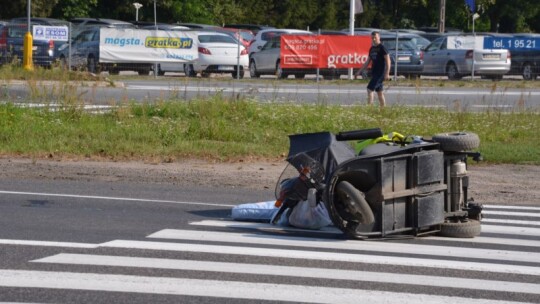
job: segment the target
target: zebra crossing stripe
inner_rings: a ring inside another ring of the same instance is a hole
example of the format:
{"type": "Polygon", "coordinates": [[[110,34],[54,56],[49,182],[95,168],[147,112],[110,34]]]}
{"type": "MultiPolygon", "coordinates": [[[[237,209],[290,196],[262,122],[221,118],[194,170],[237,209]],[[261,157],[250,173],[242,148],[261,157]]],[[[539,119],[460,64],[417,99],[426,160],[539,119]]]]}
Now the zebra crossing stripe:
{"type": "MultiPolygon", "coordinates": [[[[287,257],[293,259],[348,262],[359,263],[364,263],[384,265],[392,265],[446,269],[453,269],[469,271],[476,271],[533,275],[540,275],[540,267],[533,266],[511,265],[492,263],[486,263],[437,259],[373,255],[354,253],[355,254],[346,253],[324,252],[302,250],[280,249],[274,248],[270,250],[266,248],[195,244],[189,243],[155,242],[120,240],[116,240],[99,245],[102,248],[115,248],[170,251],[236,255],[245,256],[270,257],[281,258],[287,257]]],[[[512,260],[512,256],[514,252],[507,251],[508,260],[512,260]]],[[[536,254],[528,253],[531,256],[536,254]]]]}
{"type": "Polygon", "coordinates": [[[344,233],[335,227],[323,227],[319,230],[313,230],[303,229],[287,226],[280,226],[272,225],[268,223],[250,222],[242,221],[220,220],[201,220],[203,221],[190,222],[190,225],[201,226],[221,227],[236,228],[245,228],[272,231],[270,230],[291,231],[301,231],[321,233],[336,234],[342,235],[344,233]]]}
{"type": "Polygon", "coordinates": [[[540,218],[540,213],[526,212],[511,212],[505,211],[487,210],[483,210],[482,213],[484,215],[500,215],[518,217],[536,217],[540,218]]]}
{"type": "Polygon", "coordinates": [[[164,229],[148,236],[148,238],[155,238],[180,240],[218,242],[288,246],[331,249],[366,251],[372,251],[384,253],[413,254],[420,255],[439,256],[444,258],[453,257],[457,258],[472,257],[479,259],[499,260],[504,261],[540,263],[540,255],[532,254],[528,252],[485,249],[440,246],[416,244],[377,242],[367,241],[328,239],[257,234],[253,233],[214,232],[189,230],[164,229]]]}
{"type": "Polygon", "coordinates": [[[535,247],[540,248],[540,241],[533,240],[513,239],[506,238],[486,237],[462,238],[453,238],[445,237],[431,236],[426,238],[427,241],[435,240],[439,241],[450,242],[456,242],[474,244],[491,244],[511,246],[515,248],[519,246],[528,247],[535,247]]]}
{"type": "Polygon", "coordinates": [[[506,234],[526,236],[536,236],[540,237],[540,228],[522,227],[509,226],[489,225],[482,225],[481,230],[482,228],[482,233],[506,234]]]}
{"type": "Polygon", "coordinates": [[[524,206],[504,205],[491,205],[487,204],[489,205],[483,205],[484,210],[496,209],[511,210],[508,212],[512,212],[514,210],[524,210],[535,211],[540,212],[540,207],[530,206],[524,206]]]}
{"type": "MultiPolygon", "coordinates": [[[[319,233],[338,234],[344,234],[340,230],[334,227],[324,227],[320,230],[308,230],[285,226],[278,226],[265,223],[248,222],[225,220],[203,220],[201,221],[191,222],[190,225],[199,226],[222,227],[235,228],[245,228],[272,231],[270,230],[301,231],[306,231],[319,233]]],[[[481,229],[483,233],[496,233],[516,235],[535,236],[540,236],[540,228],[512,226],[504,226],[488,224],[484,225],[486,219],[483,219],[481,229]]]]}
{"type": "Polygon", "coordinates": [[[388,283],[455,288],[536,294],[540,294],[540,284],[524,283],[518,283],[503,281],[472,279],[452,277],[432,276],[348,270],[321,268],[316,268],[239,263],[216,262],[135,257],[76,254],[64,253],[32,261],[39,263],[48,263],[78,265],[109,266],[118,267],[150,268],[165,269],[232,273],[295,277],[313,278],[388,283]]]}
{"type": "Polygon", "coordinates": [[[489,223],[506,224],[517,225],[536,226],[540,226],[540,221],[530,221],[520,220],[502,219],[498,219],[484,218],[483,220],[482,218],[482,223],[486,223],[491,224],[489,223]]]}
{"type": "Polygon", "coordinates": [[[4,239],[0,239],[0,244],[7,245],[31,246],[59,247],[74,248],[87,248],[89,249],[96,248],[100,245],[98,244],[81,243],[65,242],[39,241],[29,240],[22,240],[4,239]]]}
{"type": "Polygon", "coordinates": [[[83,273],[18,270],[0,270],[0,286],[6,287],[39,288],[120,292],[137,293],[229,298],[312,303],[347,303],[356,304],[360,301],[367,303],[405,303],[418,304],[461,303],[482,304],[507,303],[509,302],[489,299],[478,299],[433,295],[369,290],[283,284],[257,283],[230,281],[176,278],[146,277],[141,276],[83,273]]]}

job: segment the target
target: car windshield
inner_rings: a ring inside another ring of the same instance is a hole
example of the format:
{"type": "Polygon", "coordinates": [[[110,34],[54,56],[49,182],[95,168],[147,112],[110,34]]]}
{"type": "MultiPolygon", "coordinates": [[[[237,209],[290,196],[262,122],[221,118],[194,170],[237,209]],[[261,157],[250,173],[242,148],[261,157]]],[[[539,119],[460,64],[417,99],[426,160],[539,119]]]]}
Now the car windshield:
{"type": "Polygon", "coordinates": [[[8,37],[13,38],[23,38],[25,35],[27,31],[27,27],[26,26],[18,25],[10,25],[8,28],[8,37]]]}
{"type": "Polygon", "coordinates": [[[231,37],[227,35],[200,35],[199,34],[198,39],[200,43],[228,43],[237,44],[236,40],[235,40],[231,37]]]}
{"type": "Polygon", "coordinates": [[[251,41],[254,37],[251,33],[244,31],[240,31],[240,34],[243,39],[247,41],[251,41]]]}
{"type": "MultiPolygon", "coordinates": [[[[408,51],[413,51],[417,49],[413,42],[412,41],[408,39],[407,40],[401,39],[403,40],[398,40],[398,50],[401,51],[405,50],[408,51]]],[[[395,39],[391,39],[393,40],[383,40],[382,42],[387,49],[390,50],[396,50],[396,43],[395,39]]]]}

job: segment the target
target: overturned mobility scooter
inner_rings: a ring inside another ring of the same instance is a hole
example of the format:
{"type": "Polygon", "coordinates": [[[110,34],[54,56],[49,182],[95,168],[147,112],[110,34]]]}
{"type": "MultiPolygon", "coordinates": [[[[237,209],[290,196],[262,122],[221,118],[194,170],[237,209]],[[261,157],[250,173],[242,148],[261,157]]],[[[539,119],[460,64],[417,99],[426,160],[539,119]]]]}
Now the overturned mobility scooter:
{"type": "Polygon", "coordinates": [[[337,133],[323,132],[291,135],[288,163],[277,184],[276,192],[278,211],[271,221],[275,224],[286,210],[291,210],[302,200],[313,199],[318,204],[325,204],[333,224],[348,236],[359,239],[405,235],[416,236],[436,233],[442,236],[468,238],[479,235],[482,206],[468,197],[467,159],[481,160],[480,154],[472,151],[480,145],[477,134],[461,132],[438,134],[430,138],[408,137],[395,133],[383,136],[382,131],[377,128],[337,133]],[[358,141],[357,148],[353,148],[350,141],[358,141]]]}

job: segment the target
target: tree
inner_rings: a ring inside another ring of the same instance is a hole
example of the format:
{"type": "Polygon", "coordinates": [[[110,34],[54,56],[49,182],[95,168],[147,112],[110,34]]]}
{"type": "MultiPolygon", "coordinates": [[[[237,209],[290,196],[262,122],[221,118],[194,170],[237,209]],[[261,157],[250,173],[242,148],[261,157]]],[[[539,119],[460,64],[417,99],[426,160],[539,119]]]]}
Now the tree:
{"type": "Polygon", "coordinates": [[[536,19],[540,11],[540,8],[537,2],[533,1],[517,0],[496,0],[495,3],[487,8],[486,12],[491,22],[491,31],[497,31],[505,33],[520,32],[528,32],[532,30],[534,26],[530,26],[539,19],[536,19]]]}
{"type": "Polygon", "coordinates": [[[97,8],[98,0],[58,0],[58,2],[55,6],[52,11],[52,17],[62,19],[68,20],[73,18],[80,17],[88,16],[92,15],[96,8],[97,8]]]}
{"type": "MultiPolygon", "coordinates": [[[[2,12],[0,16],[3,19],[9,19],[19,17],[23,17],[27,16],[27,0],[14,0],[6,1],[8,0],[2,2],[2,12]]],[[[31,3],[31,17],[50,17],[54,8],[58,2],[58,0],[33,0],[31,3]]]]}

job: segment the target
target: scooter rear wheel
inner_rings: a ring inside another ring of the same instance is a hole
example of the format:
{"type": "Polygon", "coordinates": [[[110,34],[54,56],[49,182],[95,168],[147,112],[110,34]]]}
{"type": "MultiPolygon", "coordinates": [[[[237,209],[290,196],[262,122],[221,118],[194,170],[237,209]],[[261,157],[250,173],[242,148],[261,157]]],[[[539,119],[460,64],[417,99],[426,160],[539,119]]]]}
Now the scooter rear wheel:
{"type": "Polygon", "coordinates": [[[451,133],[442,133],[432,136],[433,141],[438,142],[440,145],[442,150],[452,152],[467,151],[471,151],[478,148],[480,143],[480,140],[477,134],[473,133],[461,132],[455,132],[451,133]]]}
{"type": "Polygon", "coordinates": [[[481,226],[480,221],[474,220],[469,220],[465,222],[449,222],[441,224],[441,230],[438,234],[445,237],[464,238],[472,238],[479,235],[481,232],[481,226]]]}

